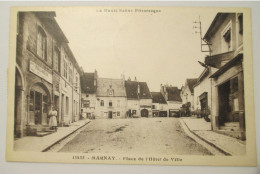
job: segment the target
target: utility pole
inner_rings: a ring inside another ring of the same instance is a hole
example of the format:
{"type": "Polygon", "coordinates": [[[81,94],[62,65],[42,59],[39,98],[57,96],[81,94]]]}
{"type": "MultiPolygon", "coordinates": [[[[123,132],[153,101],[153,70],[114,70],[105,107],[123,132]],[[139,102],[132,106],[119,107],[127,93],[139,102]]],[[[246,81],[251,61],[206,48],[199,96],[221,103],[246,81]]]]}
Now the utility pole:
{"type": "Polygon", "coordinates": [[[199,15],[199,20],[197,21],[192,22],[194,23],[193,29],[195,29],[194,35],[195,34],[200,34],[201,50],[201,52],[209,52],[210,56],[211,54],[211,50],[209,46],[210,45],[212,45],[206,41],[202,38],[202,34],[201,23],[200,17],[199,15]],[[205,47],[203,46],[208,46],[208,50],[202,49],[205,47]]]}

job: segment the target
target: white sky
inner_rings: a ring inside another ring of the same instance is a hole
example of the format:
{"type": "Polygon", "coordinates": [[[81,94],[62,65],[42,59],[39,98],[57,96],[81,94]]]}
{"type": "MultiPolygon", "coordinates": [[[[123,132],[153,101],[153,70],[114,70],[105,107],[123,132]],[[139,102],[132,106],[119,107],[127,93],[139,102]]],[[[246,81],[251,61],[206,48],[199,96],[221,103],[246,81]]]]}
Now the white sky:
{"type": "MultiPolygon", "coordinates": [[[[185,83],[186,78],[197,78],[204,68],[198,64],[197,61],[203,61],[206,54],[200,51],[200,41],[199,34],[194,34],[193,21],[198,20],[199,14],[202,22],[202,34],[204,35],[215,16],[218,11],[207,8],[154,8],[162,11],[154,14],[143,12],[144,13],[100,12],[95,12],[99,9],[112,9],[107,7],[85,8],[73,8],[56,11],[56,19],[69,41],[69,44],[80,66],[82,66],[85,72],[93,72],[96,68],[99,77],[116,78],[121,78],[121,74],[124,74],[126,79],[130,76],[132,81],[136,75],[138,81],[147,81],[151,91],[159,91],[161,84],[167,84],[180,87],[185,83]]],[[[113,7],[118,10],[127,8],[113,7]]],[[[148,9],[148,7],[137,8],[140,9],[148,9]]]]}

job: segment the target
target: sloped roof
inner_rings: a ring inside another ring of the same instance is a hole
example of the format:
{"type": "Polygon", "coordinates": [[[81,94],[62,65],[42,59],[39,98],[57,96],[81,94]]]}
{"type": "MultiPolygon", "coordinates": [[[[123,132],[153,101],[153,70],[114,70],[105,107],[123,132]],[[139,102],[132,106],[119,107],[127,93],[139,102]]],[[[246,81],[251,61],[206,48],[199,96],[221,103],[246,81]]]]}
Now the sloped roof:
{"type": "Polygon", "coordinates": [[[176,87],[166,87],[166,90],[168,94],[168,101],[182,101],[180,94],[180,90],[176,87]]]}
{"type": "Polygon", "coordinates": [[[83,93],[95,93],[97,88],[94,84],[95,74],[93,73],[85,73],[80,77],[81,83],[81,88],[83,93]]]}
{"type": "Polygon", "coordinates": [[[187,79],[187,85],[189,88],[192,94],[193,92],[194,94],[194,88],[193,87],[197,82],[198,79],[196,78],[192,79],[187,79]]]}
{"type": "Polygon", "coordinates": [[[146,82],[141,82],[133,81],[127,80],[129,81],[125,81],[126,94],[128,99],[147,99],[152,98],[150,91],[146,82]],[[140,88],[140,93],[138,96],[138,84],[140,88]]]}
{"type": "Polygon", "coordinates": [[[167,104],[167,103],[161,92],[151,92],[152,96],[152,102],[154,103],[167,104]]]}
{"type": "Polygon", "coordinates": [[[124,80],[120,79],[116,79],[102,78],[98,78],[97,81],[97,96],[108,96],[108,90],[111,89],[114,91],[113,97],[126,97],[126,93],[125,89],[124,80]]]}

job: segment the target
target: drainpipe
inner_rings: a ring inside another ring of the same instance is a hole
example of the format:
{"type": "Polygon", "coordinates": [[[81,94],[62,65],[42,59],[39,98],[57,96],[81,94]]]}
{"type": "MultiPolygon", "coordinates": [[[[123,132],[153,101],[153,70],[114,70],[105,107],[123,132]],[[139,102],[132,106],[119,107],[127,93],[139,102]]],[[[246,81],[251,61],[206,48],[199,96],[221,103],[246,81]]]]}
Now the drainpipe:
{"type": "MultiPolygon", "coordinates": [[[[211,112],[210,110],[211,114],[211,130],[213,130],[213,115],[212,110],[213,106],[212,108],[213,104],[212,95],[212,89],[213,87],[212,82],[212,77],[210,80],[211,85],[210,83],[211,87],[211,93],[210,97],[211,103],[211,112]]],[[[210,71],[211,71],[211,70],[210,69],[210,71]]]]}

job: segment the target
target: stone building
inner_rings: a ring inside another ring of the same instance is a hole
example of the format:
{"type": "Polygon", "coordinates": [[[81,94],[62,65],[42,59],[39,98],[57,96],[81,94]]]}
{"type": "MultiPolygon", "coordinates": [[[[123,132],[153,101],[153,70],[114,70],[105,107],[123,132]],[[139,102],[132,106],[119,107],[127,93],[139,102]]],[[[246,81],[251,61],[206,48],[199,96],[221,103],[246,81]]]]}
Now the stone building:
{"type": "Polygon", "coordinates": [[[217,69],[210,67],[206,67],[208,68],[204,68],[204,69],[200,75],[197,82],[194,86],[194,101],[193,106],[194,104],[194,110],[199,111],[204,111],[208,110],[211,114],[212,110],[212,104],[213,100],[212,95],[212,87],[213,81],[210,77],[216,70],[217,69]]]}
{"type": "Polygon", "coordinates": [[[82,117],[85,118],[94,118],[95,116],[95,109],[97,101],[96,90],[97,92],[97,81],[98,75],[96,69],[94,73],[83,73],[83,75],[81,77],[82,98],[82,117]]]}
{"type": "Polygon", "coordinates": [[[239,138],[245,139],[245,123],[244,100],[244,91],[243,68],[243,14],[239,13],[218,13],[211,24],[203,39],[209,44],[211,54],[205,58],[205,64],[209,67],[216,68],[216,72],[214,72],[209,76],[212,80],[211,88],[212,92],[212,124],[213,130],[239,138]]]}
{"type": "Polygon", "coordinates": [[[177,88],[179,87],[175,87],[166,85],[161,85],[161,87],[160,91],[165,99],[167,103],[168,107],[168,115],[171,117],[176,115],[179,111],[182,106],[182,100],[180,94],[180,89],[177,88]]]}
{"type": "Polygon", "coordinates": [[[122,79],[117,79],[101,78],[97,78],[97,89],[96,96],[95,115],[96,118],[125,118],[127,110],[126,109],[127,103],[125,87],[124,80],[122,79]]]}
{"type": "Polygon", "coordinates": [[[153,117],[167,117],[168,115],[168,106],[166,101],[161,92],[151,92],[152,98],[152,111],[153,117]]]}
{"type": "Polygon", "coordinates": [[[79,75],[81,72],[77,63],[71,51],[68,46],[68,40],[60,28],[55,19],[55,12],[19,12],[17,16],[17,41],[16,64],[15,87],[15,122],[14,133],[15,137],[22,137],[28,135],[34,135],[43,134],[48,128],[48,113],[52,106],[56,106],[58,113],[58,122],[61,126],[65,122],[69,123],[77,120],[78,118],[80,106],[80,88],[78,88],[80,84],[79,75]],[[66,115],[64,112],[66,109],[66,115]]]}
{"type": "Polygon", "coordinates": [[[151,117],[152,115],[152,97],[150,91],[146,82],[141,82],[128,80],[126,81],[125,82],[125,87],[127,99],[127,109],[129,116],[138,117],[151,117]]]}
{"type": "Polygon", "coordinates": [[[197,82],[198,79],[196,78],[192,78],[194,79],[186,79],[185,85],[181,88],[181,92],[182,104],[184,104],[188,105],[189,102],[190,104],[190,108],[192,112],[194,109],[194,87],[193,87],[197,82]]]}

